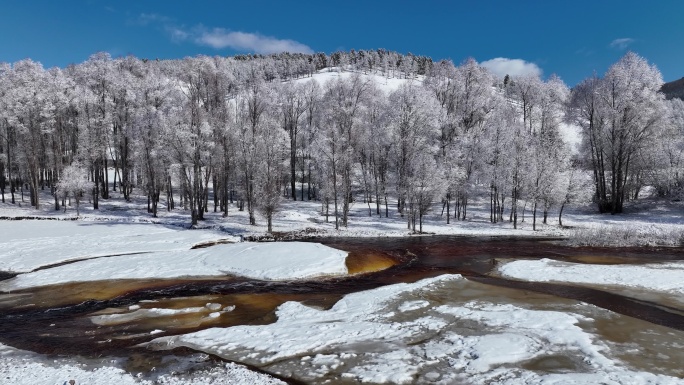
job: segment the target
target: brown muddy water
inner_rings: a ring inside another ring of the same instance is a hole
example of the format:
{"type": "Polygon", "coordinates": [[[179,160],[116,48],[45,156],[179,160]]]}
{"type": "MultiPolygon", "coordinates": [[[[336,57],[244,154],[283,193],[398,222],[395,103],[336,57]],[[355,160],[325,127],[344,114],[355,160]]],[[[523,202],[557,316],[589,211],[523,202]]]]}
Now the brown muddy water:
{"type": "MultiPolygon", "coordinates": [[[[438,293],[442,300],[464,301],[474,298],[491,298],[499,303],[547,304],[587,303],[627,316],[614,319],[599,318],[591,327],[609,343],[629,351],[630,338],[643,340],[641,345],[653,350],[653,360],[640,359],[638,354],[624,354],[623,360],[645,370],[662,370],[672,375],[683,375],[675,365],[663,364],[662,356],[681,363],[684,358],[679,345],[665,342],[673,340],[670,333],[680,336],[684,330],[684,308],[657,298],[637,298],[619,293],[592,288],[550,283],[531,283],[508,280],[491,274],[501,260],[549,258],[572,262],[605,264],[620,263],[637,264],[684,259],[684,250],[680,248],[646,249],[572,248],[547,240],[504,238],[437,236],[404,238],[356,238],[315,239],[320,243],[350,252],[347,263],[352,276],[302,281],[263,281],[232,277],[171,280],[138,280],[77,283],[23,290],[0,295],[0,342],[17,348],[50,355],[83,357],[89,359],[104,357],[127,357],[129,369],[143,371],[158,366],[160,353],[134,347],[158,337],[191,332],[211,327],[267,324],[276,321],[275,308],[288,300],[324,309],[329,308],[345,294],[401,282],[411,282],[444,274],[461,274],[469,280],[467,289],[438,293]]],[[[574,368],[582,364],[567,357],[546,357],[526,364],[531,370],[552,371],[558,368],[574,368]]],[[[0,279],[11,279],[10,274],[0,279]]]]}

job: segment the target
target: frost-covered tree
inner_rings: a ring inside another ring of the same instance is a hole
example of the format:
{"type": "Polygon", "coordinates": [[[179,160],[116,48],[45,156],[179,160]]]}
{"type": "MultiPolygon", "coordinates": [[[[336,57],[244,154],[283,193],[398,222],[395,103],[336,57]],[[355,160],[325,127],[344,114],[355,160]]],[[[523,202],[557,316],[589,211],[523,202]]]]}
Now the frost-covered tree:
{"type": "Polygon", "coordinates": [[[669,111],[652,151],[642,153],[641,162],[647,164],[644,181],[655,188],[655,193],[660,197],[681,198],[684,191],[684,101],[675,98],[666,102],[669,111]]]}
{"type": "Polygon", "coordinates": [[[282,198],[281,190],[283,175],[285,172],[284,164],[287,158],[288,140],[288,136],[286,132],[279,128],[274,119],[269,119],[259,126],[260,130],[256,139],[257,145],[257,151],[260,155],[260,161],[257,169],[255,186],[256,204],[261,213],[266,217],[267,223],[267,232],[272,232],[273,215],[278,211],[282,198]]]}
{"type": "Polygon", "coordinates": [[[142,70],[142,76],[135,78],[130,87],[135,103],[128,113],[127,124],[131,126],[126,129],[126,133],[121,135],[119,165],[121,170],[120,179],[124,199],[130,199],[133,186],[133,172],[132,161],[138,166],[138,174],[143,189],[148,195],[148,211],[156,218],[161,191],[167,190],[167,210],[171,210],[174,205],[171,183],[171,164],[186,152],[167,151],[171,149],[176,150],[184,149],[182,145],[174,141],[182,132],[169,132],[175,129],[174,119],[179,118],[179,108],[182,103],[182,96],[174,83],[160,73],[157,67],[146,65],[142,70]]]}
{"type": "Polygon", "coordinates": [[[459,219],[466,220],[467,214],[468,198],[471,190],[475,187],[477,178],[482,167],[482,154],[486,144],[482,141],[489,126],[493,111],[501,104],[500,100],[501,96],[494,89],[494,77],[488,70],[480,66],[472,59],[468,60],[456,69],[457,83],[456,99],[454,109],[456,119],[457,137],[455,142],[457,154],[453,160],[459,163],[464,173],[463,183],[459,186],[452,186],[458,193],[458,210],[457,214],[461,214],[459,219]]]}
{"type": "MultiPolygon", "coordinates": [[[[80,215],[80,204],[82,196],[86,193],[93,191],[93,182],[88,179],[88,169],[77,163],[74,163],[65,167],[56,186],[57,193],[65,199],[70,196],[74,199],[76,204],[77,216],[80,215]]],[[[66,204],[63,209],[66,213],[66,204]]]]}
{"type": "Polygon", "coordinates": [[[210,58],[201,57],[194,60],[184,60],[176,70],[179,82],[177,86],[182,91],[182,96],[175,103],[175,108],[171,109],[166,124],[171,153],[181,181],[181,187],[184,201],[190,206],[192,225],[196,225],[198,221],[204,219],[204,213],[207,209],[210,183],[216,156],[216,144],[212,120],[213,108],[222,108],[223,99],[216,100],[211,90],[215,74],[215,68],[210,58]]]}
{"type": "Polygon", "coordinates": [[[553,76],[538,86],[537,105],[535,124],[532,124],[530,143],[532,147],[532,157],[530,167],[530,184],[527,189],[527,197],[531,200],[533,215],[533,230],[536,230],[537,207],[541,204],[543,211],[543,224],[547,222],[548,211],[552,205],[559,203],[558,189],[560,174],[568,168],[569,152],[560,134],[560,125],[562,121],[564,108],[569,91],[565,85],[558,77],[553,76]]]}
{"type": "Polygon", "coordinates": [[[297,158],[299,147],[298,137],[300,128],[300,121],[307,110],[307,98],[306,91],[308,87],[306,84],[288,82],[276,88],[275,97],[275,104],[280,115],[282,127],[289,137],[290,161],[290,193],[293,200],[297,200],[296,188],[297,158]]]}
{"type": "Polygon", "coordinates": [[[140,90],[142,84],[148,84],[157,80],[155,74],[149,71],[150,65],[146,65],[136,58],[130,56],[114,61],[112,68],[113,73],[110,85],[110,91],[112,102],[112,143],[110,156],[113,160],[114,170],[113,190],[116,191],[118,180],[118,186],[125,199],[129,201],[133,183],[131,179],[132,167],[132,137],[134,128],[132,122],[133,116],[137,106],[136,103],[148,105],[141,97],[140,90]]]}
{"type": "Polygon", "coordinates": [[[501,222],[506,210],[514,227],[518,227],[519,215],[532,210],[533,228],[540,209],[546,221],[549,212],[568,201],[570,157],[559,131],[562,116],[583,128],[582,165],[591,169],[596,200],[602,212],[619,212],[625,199],[636,199],[648,184],[659,196],[678,197],[684,184],[683,106],[681,101],[666,102],[658,92],[662,80],[658,71],[635,54],[627,54],[601,78],[591,77],[574,88],[565,109],[560,109],[569,92],[561,80],[553,76],[544,81],[537,76],[511,77],[503,83],[471,59],[459,64],[381,50],[309,54],[239,55],[231,58],[202,56],[177,60],[146,61],[130,57],[113,59],[104,53],[95,54],[82,64],[47,70],[29,60],[0,65],[0,195],[4,196],[28,186],[32,204],[39,205],[39,197],[52,191],[57,209],[61,202],[55,188],[65,166],[76,162],[86,169],[92,188],[93,207],[119,189],[124,200],[132,201],[134,194],[147,195],[150,214],[156,215],[164,191],[168,210],[175,206],[174,192],[180,191],[180,206],[189,211],[193,225],[202,220],[213,196],[215,213],[220,208],[225,217],[234,198],[241,211],[246,204],[252,225],[257,211],[272,219],[282,196],[319,199],[328,217],[335,204],[336,226],[347,226],[352,203],[363,198],[370,215],[390,215],[389,202],[395,198],[409,228],[419,231],[423,216],[440,198],[449,223],[450,218],[467,219],[471,197],[488,191],[491,223],[501,222]],[[322,86],[315,81],[295,81],[329,65],[334,65],[339,71],[322,86]],[[380,73],[407,83],[391,94],[375,86],[373,77],[380,73]]]}
{"type": "MultiPolygon", "coordinates": [[[[437,103],[433,95],[426,89],[412,83],[403,85],[389,96],[389,102],[392,113],[391,118],[391,126],[394,145],[394,163],[397,175],[397,182],[398,210],[403,216],[406,205],[410,203],[412,183],[418,171],[416,167],[417,160],[424,152],[433,156],[437,150],[435,146],[438,134],[437,103]]],[[[409,218],[409,229],[411,226],[411,218],[409,218]]]]}
{"type": "Polygon", "coordinates": [[[447,147],[451,145],[456,135],[456,97],[458,89],[456,80],[457,74],[456,69],[451,61],[442,60],[434,66],[431,73],[426,78],[424,83],[435,95],[438,101],[440,110],[438,114],[440,118],[439,124],[440,130],[440,137],[439,142],[442,155],[446,156],[447,147]]]}
{"type": "Polygon", "coordinates": [[[568,117],[582,128],[584,140],[584,152],[591,161],[594,174],[597,204],[600,212],[621,213],[629,184],[636,178],[635,169],[639,165],[640,155],[654,148],[654,141],[658,136],[668,111],[663,96],[659,91],[662,83],[662,77],[657,68],[635,53],[630,52],[610,67],[604,78],[589,77],[573,89],[568,117]]]}
{"type": "Polygon", "coordinates": [[[453,170],[458,170],[459,178],[450,177],[452,184],[448,186],[446,200],[447,206],[455,192],[457,200],[456,218],[466,219],[469,191],[475,187],[477,176],[482,167],[481,163],[484,143],[482,141],[489,127],[492,114],[501,103],[501,97],[494,88],[494,76],[471,58],[458,67],[454,67],[452,63],[443,61],[434,66],[431,74],[426,80],[426,84],[434,93],[439,103],[440,116],[440,147],[444,162],[455,162],[458,166],[453,170]]]}
{"type": "Polygon", "coordinates": [[[240,81],[244,91],[235,99],[235,131],[239,165],[243,176],[243,190],[244,198],[247,204],[250,224],[255,226],[256,222],[255,216],[256,202],[255,181],[257,177],[258,167],[261,160],[257,142],[266,120],[271,112],[273,96],[272,87],[264,82],[263,68],[252,65],[247,68],[240,81]]]}
{"type": "Polygon", "coordinates": [[[79,149],[81,158],[91,171],[93,182],[93,205],[95,209],[99,208],[99,198],[109,199],[109,188],[108,171],[111,145],[113,112],[112,95],[112,88],[115,77],[113,61],[108,53],[102,52],[93,55],[85,62],[75,68],[74,74],[82,96],[79,100],[80,142],[79,149]]]}
{"type": "Polygon", "coordinates": [[[77,146],[78,130],[76,101],[78,97],[76,86],[74,81],[58,68],[53,68],[47,71],[50,102],[54,108],[54,116],[52,134],[47,136],[45,144],[45,153],[47,157],[46,171],[48,180],[54,200],[55,211],[60,209],[59,198],[55,190],[55,181],[65,165],[71,163],[78,151],[77,146]]]}
{"type": "Polygon", "coordinates": [[[510,97],[515,100],[520,112],[524,127],[532,134],[541,127],[537,122],[539,115],[536,110],[538,108],[541,98],[543,83],[537,74],[529,74],[513,77],[506,89],[510,97]]]}
{"type": "Polygon", "coordinates": [[[304,89],[304,93],[306,108],[303,119],[302,135],[300,140],[302,153],[301,155],[302,161],[300,162],[302,179],[301,192],[301,200],[304,201],[304,183],[306,179],[307,189],[307,199],[311,200],[316,196],[315,187],[313,183],[312,174],[314,160],[312,151],[314,142],[317,135],[322,107],[322,89],[316,80],[310,80],[305,83],[304,89]]]}
{"type": "Polygon", "coordinates": [[[490,195],[490,222],[495,223],[503,221],[503,216],[506,198],[511,194],[510,188],[513,168],[515,164],[510,161],[514,158],[515,149],[514,140],[516,131],[511,128],[519,126],[515,109],[511,104],[502,102],[496,109],[483,139],[486,143],[482,156],[483,160],[483,177],[489,181],[490,195]]]}
{"type": "Polygon", "coordinates": [[[578,203],[589,202],[593,194],[592,187],[592,179],[590,174],[583,169],[580,162],[576,159],[571,161],[570,166],[561,173],[556,186],[554,186],[557,192],[560,203],[558,221],[560,227],[563,227],[562,217],[565,206],[570,203],[578,203]]]}
{"type": "Polygon", "coordinates": [[[342,212],[342,225],[346,227],[348,223],[348,217],[351,203],[353,199],[352,188],[357,133],[361,126],[360,121],[371,86],[372,80],[366,79],[357,74],[353,74],[348,77],[339,77],[326,83],[324,98],[324,104],[327,108],[326,115],[326,125],[323,129],[327,131],[328,150],[324,151],[330,159],[334,159],[335,166],[331,168],[333,172],[335,181],[332,185],[336,186],[339,178],[340,189],[335,188],[335,202],[341,200],[342,212]],[[335,137],[336,143],[328,143],[335,137]]]}
{"type": "Polygon", "coordinates": [[[436,199],[443,195],[446,184],[446,180],[441,174],[441,170],[432,152],[419,152],[413,160],[411,165],[412,171],[409,181],[407,191],[407,203],[409,227],[413,232],[416,232],[416,218],[418,221],[418,232],[423,233],[423,217],[431,210],[436,199]]]}
{"type": "Polygon", "coordinates": [[[360,134],[358,150],[358,156],[361,167],[361,178],[364,188],[365,196],[369,209],[369,215],[372,215],[371,204],[375,200],[375,211],[377,215],[381,215],[381,204],[384,199],[385,217],[389,217],[388,200],[388,186],[391,169],[391,158],[393,150],[393,144],[390,126],[391,122],[391,114],[386,95],[376,87],[371,87],[366,108],[364,112],[360,134]]]}
{"type": "Polygon", "coordinates": [[[339,193],[342,189],[340,175],[342,171],[343,160],[345,154],[342,133],[337,129],[335,120],[330,109],[325,109],[322,113],[319,130],[312,147],[312,152],[318,160],[315,165],[317,175],[319,180],[320,194],[324,207],[324,211],[327,223],[329,218],[329,205],[332,201],[334,205],[335,229],[338,230],[340,225],[339,198],[339,193]]]}
{"type": "Polygon", "coordinates": [[[50,84],[48,75],[40,63],[27,59],[15,63],[7,75],[10,88],[5,96],[6,119],[5,124],[11,126],[12,136],[16,145],[16,154],[19,167],[19,171],[28,183],[30,189],[31,205],[37,208],[40,206],[39,197],[42,172],[46,163],[45,142],[48,136],[52,134],[54,114],[54,107],[50,98],[50,84]]]}
{"type": "Polygon", "coordinates": [[[11,175],[11,154],[12,146],[10,146],[10,135],[11,130],[8,122],[7,105],[9,102],[7,91],[10,87],[10,83],[8,78],[8,74],[11,69],[9,63],[0,62],[0,194],[2,203],[5,203],[5,199],[6,189],[9,185],[12,197],[12,203],[14,203],[13,187],[11,175]]]}

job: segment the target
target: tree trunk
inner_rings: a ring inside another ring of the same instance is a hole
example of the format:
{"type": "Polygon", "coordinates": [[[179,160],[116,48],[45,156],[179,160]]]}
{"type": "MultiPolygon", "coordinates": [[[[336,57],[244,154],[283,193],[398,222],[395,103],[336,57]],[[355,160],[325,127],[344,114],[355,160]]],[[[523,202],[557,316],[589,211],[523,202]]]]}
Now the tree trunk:
{"type": "Polygon", "coordinates": [[[302,167],[301,166],[302,175],[301,184],[300,182],[301,190],[300,201],[304,201],[304,189],[305,185],[304,181],[305,177],[305,161],[304,154],[302,154],[302,159],[301,163],[302,167]]]}
{"type": "Polygon", "coordinates": [[[388,202],[388,197],[386,192],[384,193],[385,211],[385,216],[387,219],[389,215],[388,202]]]}
{"type": "Polygon", "coordinates": [[[512,195],[511,214],[511,218],[513,222],[514,225],[514,229],[517,229],[517,198],[516,189],[518,188],[514,188],[513,191],[512,195]]]}
{"type": "Polygon", "coordinates": [[[291,190],[291,194],[293,201],[297,201],[296,186],[296,130],[291,130],[290,138],[291,140],[290,163],[291,179],[290,184],[291,190]]]}
{"type": "Polygon", "coordinates": [[[450,195],[449,192],[446,196],[446,200],[447,216],[447,224],[450,224],[450,195]]]}
{"type": "Polygon", "coordinates": [[[467,193],[464,193],[463,197],[463,201],[462,220],[466,221],[467,211],[467,193]]]}
{"type": "Polygon", "coordinates": [[[98,161],[96,163],[93,170],[93,209],[97,210],[98,208],[99,210],[99,196],[100,192],[99,187],[99,175],[100,177],[98,161]]]}
{"type": "Polygon", "coordinates": [[[153,190],[152,197],[152,216],[155,218],[157,218],[157,211],[159,198],[160,192],[154,191],[153,190]]]}
{"type": "Polygon", "coordinates": [[[106,155],[104,158],[104,166],[102,171],[103,175],[102,180],[103,185],[102,192],[102,198],[105,199],[109,199],[109,186],[108,167],[108,163],[106,155]]]}

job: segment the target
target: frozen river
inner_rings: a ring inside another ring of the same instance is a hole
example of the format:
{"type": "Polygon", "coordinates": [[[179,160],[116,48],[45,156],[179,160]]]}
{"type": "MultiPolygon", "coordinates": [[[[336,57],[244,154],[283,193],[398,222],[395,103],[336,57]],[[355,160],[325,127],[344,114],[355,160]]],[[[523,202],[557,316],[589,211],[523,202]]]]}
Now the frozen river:
{"type": "Polygon", "coordinates": [[[179,359],[202,351],[218,362],[224,360],[243,363],[293,383],[457,383],[540,383],[555,379],[587,383],[634,378],[653,383],[679,383],[684,371],[678,363],[684,362],[684,308],[670,295],[617,286],[514,280],[500,273],[501,266],[517,260],[549,260],[589,266],[642,266],[655,263],[676,263],[684,258],[682,249],[609,249],[565,247],[549,240],[432,236],[407,238],[319,239],[324,245],[349,252],[346,266],[353,275],[311,279],[269,281],[232,276],[100,280],[95,282],[75,282],[17,290],[0,295],[0,343],[49,356],[76,357],[96,367],[102,358],[114,359],[125,370],[151,380],[162,371],[178,371],[179,359]]]}

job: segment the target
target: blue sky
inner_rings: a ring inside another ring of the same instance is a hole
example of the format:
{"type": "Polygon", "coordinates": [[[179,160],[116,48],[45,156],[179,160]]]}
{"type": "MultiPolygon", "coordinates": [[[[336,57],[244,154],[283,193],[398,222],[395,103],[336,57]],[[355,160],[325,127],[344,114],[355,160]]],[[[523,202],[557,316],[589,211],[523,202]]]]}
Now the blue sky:
{"type": "Polygon", "coordinates": [[[131,54],[141,58],[178,58],[197,55],[230,55],[247,52],[268,52],[286,49],[307,52],[331,52],[337,50],[380,48],[429,56],[436,60],[451,59],[457,64],[470,56],[502,72],[540,71],[544,77],[556,73],[571,86],[596,72],[601,75],[628,50],[632,50],[658,66],[666,82],[684,77],[684,3],[676,0],[646,2],[642,0],[508,1],[482,0],[452,1],[349,0],[343,1],[222,1],[158,0],[56,1],[7,0],[0,14],[0,61],[12,62],[29,57],[50,67],[82,62],[95,52],[108,50],[114,57],[131,54]]]}

